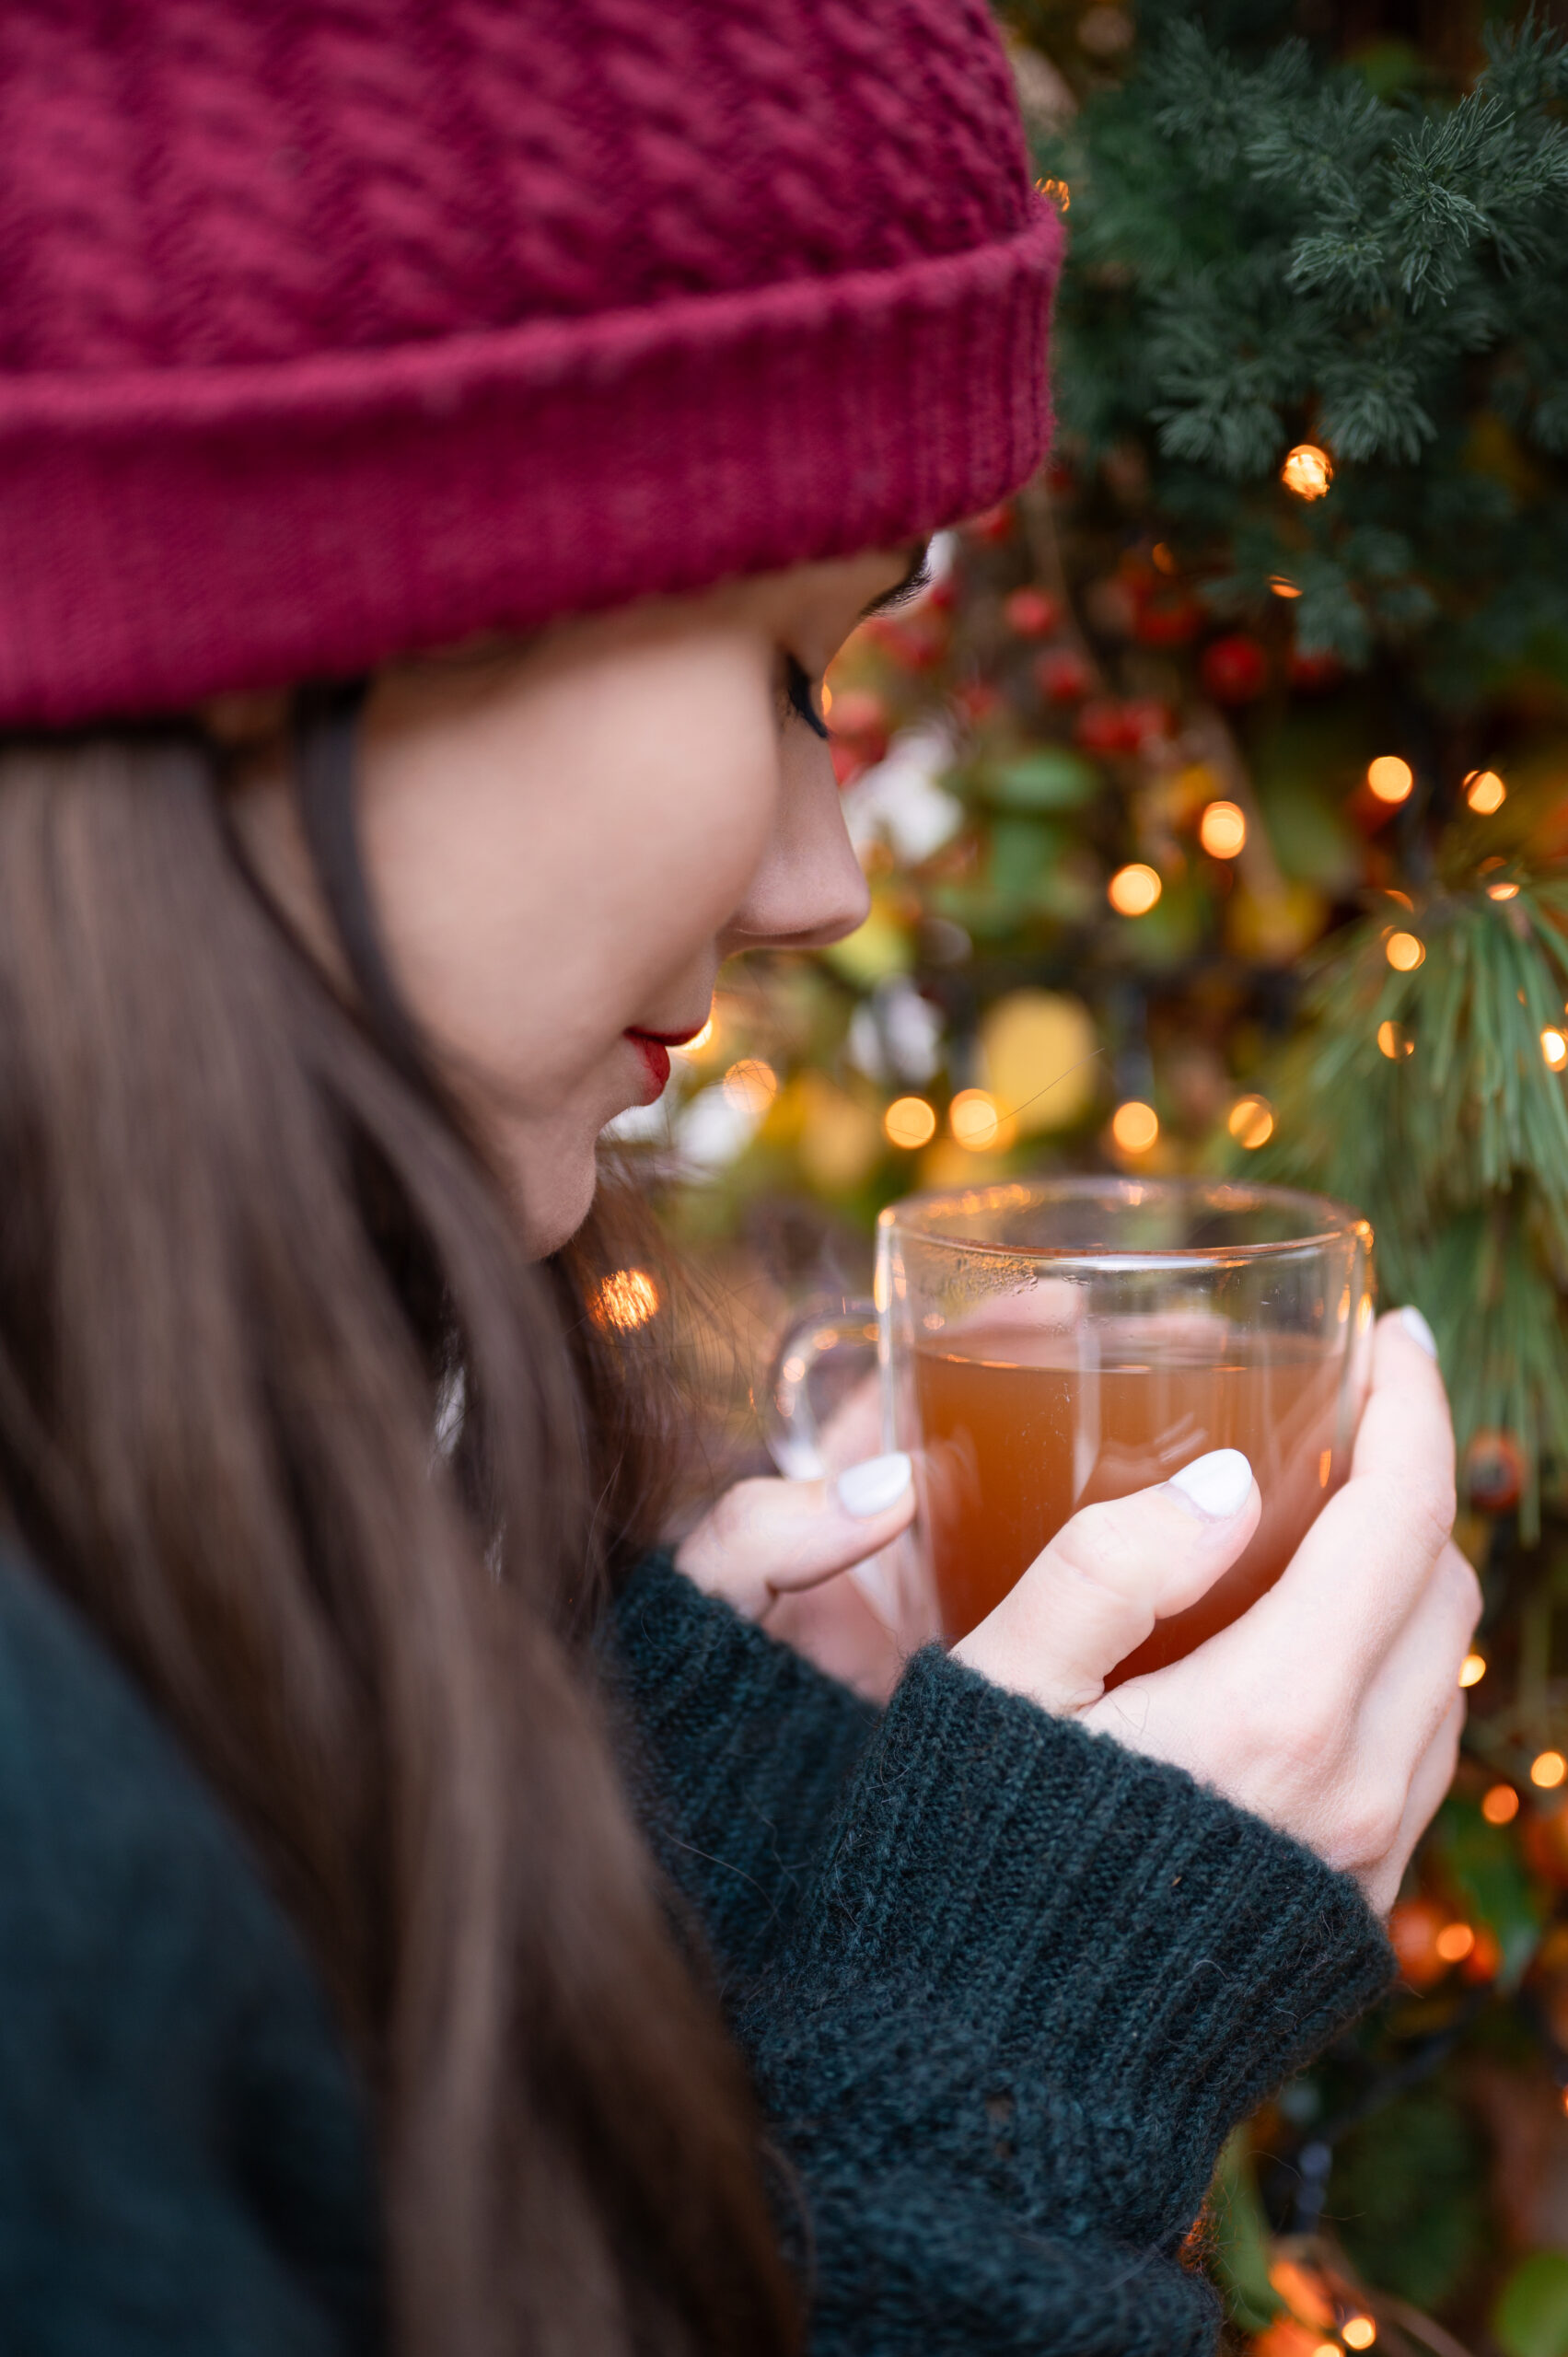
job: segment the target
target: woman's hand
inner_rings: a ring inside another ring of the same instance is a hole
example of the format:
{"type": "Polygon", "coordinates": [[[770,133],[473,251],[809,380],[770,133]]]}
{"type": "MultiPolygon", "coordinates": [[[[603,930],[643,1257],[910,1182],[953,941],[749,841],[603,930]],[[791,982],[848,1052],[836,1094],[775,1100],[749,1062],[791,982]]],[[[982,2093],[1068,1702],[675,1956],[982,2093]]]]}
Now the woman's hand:
{"type": "Polygon", "coordinates": [[[1378,1913],[1391,1906],[1411,1852],[1451,1780],[1465,1710],[1457,1678],[1481,1611],[1479,1582],[1451,1539],[1455,1459],[1447,1405],[1423,1319],[1400,1311],[1379,1321],[1371,1385],[1346,1485],[1328,1503],[1274,1588],[1189,1657],[1104,1693],[1104,1679],[1161,1618],[1194,1601],[1238,1555],[1256,1525],[1261,1502],[1244,1458],[1220,1451],[1165,1485],[1080,1512],[1002,1602],[954,1651],[987,1677],[1150,1756],[1173,1762],[1355,1876],[1378,1913]]]}
{"type": "Polygon", "coordinates": [[[876,1701],[886,1701],[901,1672],[907,1652],[924,1636],[890,1626],[892,1615],[878,1611],[859,1579],[848,1575],[894,1544],[912,1521],[915,1502],[909,1458],[901,1454],[874,1456],[881,1428],[878,1389],[875,1376],[854,1391],[823,1430],[823,1449],[831,1471],[824,1480],[793,1480],[766,1476],[744,1480],[726,1492],[679,1547],[675,1562],[699,1586],[726,1599],[826,1670],[876,1701]]]}

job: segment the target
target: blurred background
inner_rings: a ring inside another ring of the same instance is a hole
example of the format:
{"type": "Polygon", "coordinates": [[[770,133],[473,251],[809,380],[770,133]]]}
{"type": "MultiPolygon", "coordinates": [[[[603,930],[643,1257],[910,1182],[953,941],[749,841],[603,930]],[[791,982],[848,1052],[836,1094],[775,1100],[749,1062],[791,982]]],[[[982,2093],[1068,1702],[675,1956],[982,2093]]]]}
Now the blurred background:
{"type": "Polygon", "coordinates": [[[830,676],[825,703],[847,816],[874,890],[870,921],[838,948],[726,973],[709,1031],[682,1057],[665,1104],[621,1126],[698,1282],[682,1309],[652,1270],[615,1272],[602,1306],[623,1332],[664,1316],[712,1411],[724,1471],[763,1462],[753,1400],[788,1319],[865,1295],[877,1209],[909,1190],[1051,1167],[1249,1174],[1326,1189],[1373,1218],[1384,1301],[1418,1303],[1438,1333],[1462,1447],[1460,1538],[1486,1584],[1463,1766],[1394,1916],[1401,1992],[1232,2142],[1193,2253],[1224,2287],[1237,2348],[1283,2357],[1356,2348],[1568,2357],[1568,52],[1562,15],[1413,0],[1234,0],[1207,6],[1017,0],[1002,10],[1041,183],[1071,231],[1055,355],[1060,430],[1048,472],[1016,501],[938,539],[933,586],[914,606],[863,627],[830,676]]]}

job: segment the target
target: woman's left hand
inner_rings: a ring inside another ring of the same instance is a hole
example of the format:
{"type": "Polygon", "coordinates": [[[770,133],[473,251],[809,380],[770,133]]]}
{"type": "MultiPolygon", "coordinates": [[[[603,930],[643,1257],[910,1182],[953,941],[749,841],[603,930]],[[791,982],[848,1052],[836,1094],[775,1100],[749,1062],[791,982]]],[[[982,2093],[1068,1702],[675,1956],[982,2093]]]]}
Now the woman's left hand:
{"type": "Polygon", "coordinates": [[[915,1502],[909,1458],[900,1452],[845,1464],[842,1458],[876,1437],[875,1385],[866,1387],[872,1412],[856,1394],[824,1434],[827,1454],[843,1469],[816,1481],[763,1477],[742,1480],[723,1494],[676,1550],[676,1566],[709,1594],[718,1595],[829,1672],[879,1702],[890,1694],[910,1647],[875,1608],[865,1587],[849,1573],[897,1541],[912,1522],[915,1502]]]}

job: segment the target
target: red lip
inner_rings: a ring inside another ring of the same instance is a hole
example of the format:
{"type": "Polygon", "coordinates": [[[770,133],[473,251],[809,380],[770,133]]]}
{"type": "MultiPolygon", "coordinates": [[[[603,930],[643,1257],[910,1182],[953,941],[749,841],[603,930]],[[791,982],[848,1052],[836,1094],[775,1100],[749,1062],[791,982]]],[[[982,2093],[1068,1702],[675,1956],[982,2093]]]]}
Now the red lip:
{"type": "Polygon", "coordinates": [[[699,1023],[679,1033],[667,1034],[630,1026],[625,1036],[639,1041],[646,1041],[668,1049],[683,1047],[697,1038],[704,1027],[704,1023],[699,1023]]]}
{"type": "Polygon", "coordinates": [[[646,1071],[648,1086],[643,1100],[645,1104],[653,1104],[662,1093],[669,1079],[670,1064],[668,1049],[661,1040],[646,1034],[629,1030],[625,1035],[639,1051],[646,1071]]]}

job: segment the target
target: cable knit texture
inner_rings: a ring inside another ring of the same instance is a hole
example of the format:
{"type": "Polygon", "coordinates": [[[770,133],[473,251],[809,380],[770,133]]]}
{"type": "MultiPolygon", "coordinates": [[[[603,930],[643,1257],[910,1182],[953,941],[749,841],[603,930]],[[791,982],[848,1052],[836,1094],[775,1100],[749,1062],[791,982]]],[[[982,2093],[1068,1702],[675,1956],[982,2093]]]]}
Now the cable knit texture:
{"type": "MultiPolygon", "coordinates": [[[[655,1849],[703,1940],[798,2193],[784,2227],[810,2290],[813,2357],[1198,2357],[1215,2346],[1216,2304],[1179,2254],[1228,2126],[1380,1991],[1388,1952],[1353,1885],[1183,1776],[1052,1719],[935,1654],[919,1655],[881,1715],[654,1560],[633,1578],[605,1633],[604,1666],[632,1793],[655,1849]]],[[[236,1837],[138,1696],[52,1590],[16,1558],[0,1558],[0,2292],[6,2347],[33,2357],[355,2351],[380,2345],[374,2177],[364,2109],[303,1958],[236,1837]]]]}
{"type": "Polygon", "coordinates": [[[0,33],[0,725],[175,709],[209,691],[362,670],[392,654],[802,560],[900,542],[1001,496],[1038,463],[1047,429],[1044,344],[1061,223],[1030,186],[1007,68],[982,0],[9,0],[0,33]]]}

